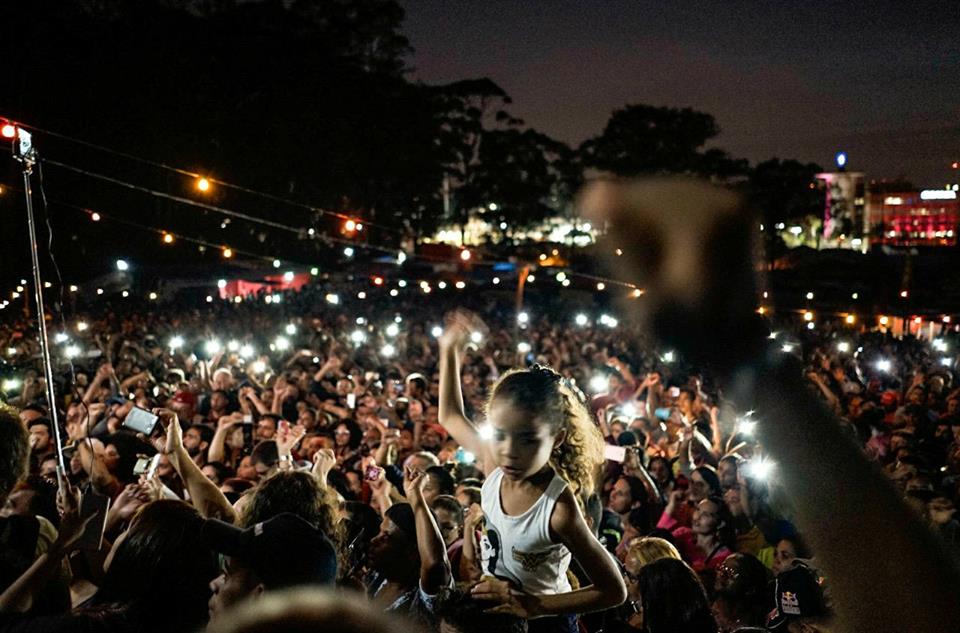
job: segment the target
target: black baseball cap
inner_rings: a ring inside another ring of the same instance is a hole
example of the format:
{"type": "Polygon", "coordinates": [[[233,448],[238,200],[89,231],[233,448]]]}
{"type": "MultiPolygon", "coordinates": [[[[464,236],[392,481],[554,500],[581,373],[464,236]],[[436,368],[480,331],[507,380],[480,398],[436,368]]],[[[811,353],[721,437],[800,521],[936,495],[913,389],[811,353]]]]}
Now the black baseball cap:
{"type": "Polygon", "coordinates": [[[245,529],[214,519],[205,520],[202,530],[202,536],[210,548],[218,552],[238,559],[251,568],[269,590],[306,584],[321,585],[334,584],[337,574],[337,556],[333,544],[323,532],[302,518],[292,513],[284,513],[245,529]]]}
{"type": "Polygon", "coordinates": [[[776,579],[774,596],[775,602],[774,608],[768,617],[767,628],[776,629],[795,619],[802,617],[815,617],[827,614],[826,603],[823,590],[821,586],[821,579],[813,569],[801,563],[796,563],[794,567],[779,574],[776,579]]]}

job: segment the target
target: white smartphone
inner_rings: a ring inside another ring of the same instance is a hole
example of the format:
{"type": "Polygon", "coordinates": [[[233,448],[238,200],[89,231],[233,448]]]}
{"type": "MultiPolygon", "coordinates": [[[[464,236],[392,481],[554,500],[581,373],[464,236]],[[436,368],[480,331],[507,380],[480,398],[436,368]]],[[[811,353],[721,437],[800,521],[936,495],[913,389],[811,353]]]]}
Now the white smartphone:
{"type": "Polygon", "coordinates": [[[621,463],[625,460],[626,451],[626,447],[606,444],[604,447],[604,459],[621,463]]]}

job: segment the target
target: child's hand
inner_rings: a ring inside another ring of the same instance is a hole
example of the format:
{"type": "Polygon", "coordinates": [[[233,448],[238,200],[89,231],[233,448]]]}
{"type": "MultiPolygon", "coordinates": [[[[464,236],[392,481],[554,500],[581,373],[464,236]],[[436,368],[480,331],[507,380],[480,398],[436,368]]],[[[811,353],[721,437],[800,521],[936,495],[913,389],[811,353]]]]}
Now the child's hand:
{"type": "Polygon", "coordinates": [[[525,619],[529,619],[537,616],[539,602],[536,596],[524,593],[512,588],[508,582],[493,578],[487,577],[471,589],[471,596],[476,600],[494,602],[498,605],[485,610],[486,613],[497,614],[509,614],[525,619]]]}

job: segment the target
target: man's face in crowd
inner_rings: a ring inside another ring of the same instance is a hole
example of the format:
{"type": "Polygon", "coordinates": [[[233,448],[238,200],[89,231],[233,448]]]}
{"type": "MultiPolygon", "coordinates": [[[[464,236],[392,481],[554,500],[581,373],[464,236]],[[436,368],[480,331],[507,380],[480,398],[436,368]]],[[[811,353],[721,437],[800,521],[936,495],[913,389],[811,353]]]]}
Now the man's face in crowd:
{"type": "Polygon", "coordinates": [[[428,429],[423,434],[421,438],[421,445],[423,449],[433,451],[438,450],[443,440],[442,436],[434,429],[428,429]]]}
{"type": "Polygon", "coordinates": [[[677,400],[677,406],[679,410],[684,416],[688,416],[693,413],[694,401],[687,392],[681,392],[677,400]]]}
{"type": "Polygon", "coordinates": [[[660,484],[664,484],[669,481],[669,474],[668,467],[663,460],[657,459],[650,462],[650,471],[656,481],[660,484]]]}
{"type": "Polygon", "coordinates": [[[322,436],[312,436],[304,439],[301,448],[304,458],[311,460],[316,453],[321,449],[325,448],[329,448],[329,439],[322,436]]]}
{"type": "Polygon", "coordinates": [[[611,511],[622,515],[628,513],[634,506],[634,500],[631,493],[629,484],[623,479],[619,479],[611,492],[608,506],[611,511]]]}
{"type": "Polygon", "coordinates": [[[369,561],[372,567],[389,578],[406,573],[406,566],[410,563],[409,558],[406,554],[410,547],[407,535],[388,518],[384,518],[381,524],[381,529],[378,535],[371,539],[368,552],[369,561]]]}
{"type": "Polygon", "coordinates": [[[58,464],[56,458],[48,459],[43,461],[40,467],[40,475],[46,479],[53,481],[56,481],[57,477],[57,468],[58,464]]]}
{"type": "Polygon", "coordinates": [[[212,594],[208,604],[209,614],[211,623],[226,610],[244,600],[260,595],[264,589],[255,573],[234,557],[224,557],[223,572],[209,584],[212,594]]]}
{"type": "Polygon", "coordinates": [[[210,405],[212,410],[218,412],[225,411],[229,403],[227,399],[222,392],[216,391],[211,395],[210,405]]]}
{"type": "Polygon", "coordinates": [[[214,388],[219,390],[228,391],[233,387],[233,379],[232,374],[228,371],[217,371],[213,378],[213,384],[214,388]]]}
{"type": "Polygon", "coordinates": [[[408,451],[412,450],[414,437],[413,432],[406,429],[402,429],[400,434],[399,447],[401,451],[408,451]]]}
{"type": "Polygon", "coordinates": [[[360,495],[362,491],[362,477],[355,471],[351,470],[346,472],[346,477],[349,490],[355,494],[360,495]]]}
{"type": "Polygon", "coordinates": [[[440,487],[441,485],[438,479],[431,473],[426,476],[424,483],[422,487],[423,495],[427,505],[431,505],[433,502],[441,493],[440,487]]]}
{"type": "Polygon", "coordinates": [[[29,427],[29,437],[30,445],[34,451],[41,453],[47,451],[50,447],[50,433],[48,427],[44,424],[36,424],[29,427]]]}
{"type": "Polygon", "coordinates": [[[262,418],[257,422],[256,433],[256,439],[259,441],[275,439],[274,438],[277,429],[276,422],[273,418],[262,418]]]}
{"type": "Polygon", "coordinates": [[[203,450],[201,432],[196,428],[188,428],[183,435],[183,445],[191,457],[195,457],[203,450]]]}
{"type": "Polygon", "coordinates": [[[313,411],[305,408],[298,413],[297,423],[303,426],[308,432],[314,430],[317,426],[316,416],[313,411]]]}
{"type": "Polygon", "coordinates": [[[460,538],[462,523],[462,514],[458,517],[445,508],[435,508],[434,512],[445,546],[450,547],[456,540],[460,538]]]}
{"type": "Polygon", "coordinates": [[[910,404],[919,405],[924,404],[925,399],[925,395],[923,390],[915,388],[910,391],[908,398],[910,404]]]}
{"type": "Polygon", "coordinates": [[[351,382],[345,379],[342,379],[337,382],[336,387],[336,393],[340,396],[344,397],[351,392],[353,386],[351,382]]]}

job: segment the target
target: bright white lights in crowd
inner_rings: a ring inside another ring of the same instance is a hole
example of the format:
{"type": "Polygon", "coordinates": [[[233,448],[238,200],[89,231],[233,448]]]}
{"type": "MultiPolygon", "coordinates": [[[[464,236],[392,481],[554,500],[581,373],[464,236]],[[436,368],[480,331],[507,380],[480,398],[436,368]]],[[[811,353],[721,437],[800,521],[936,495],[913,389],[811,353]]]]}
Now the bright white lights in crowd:
{"type": "Polygon", "coordinates": [[[403,319],[402,318],[400,315],[396,315],[394,318],[394,322],[398,324],[402,322],[403,319]]]}
{"type": "MultiPolygon", "coordinates": [[[[157,299],[158,297],[157,293],[155,292],[150,292],[148,295],[148,299],[152,301],[157,299]]],[[[236,297],[235,299],[240,299],[240,297],[236,297]]]]}
{"type": "Polygon", "coordinates": [[[88,329],[88,325],[85,321],[81,321],[77,323],[77,330],[80,332],[86,331],[88,329]]]}
{"type": "Polygon", "coordinates": [[[431,330],[431,334],[434,338],[438,338],[443,335],[443,331],[442,327],[438,326],[434,326],[431,330]]]}
{"type": "Polygon", "coordinates": [[[21,381],[18,379],[7,379],[3,381],[2,386],[3,390],[7,392],[13,391],[19,389],[21,385],[21,381]]]}
{"type": "Polygon", "coordinates": [[[398,281],[397,285],[401,288],[405,288],[407,285],[407,284],[406,280],[402,280],[402,279],[398,281]]]}
{"type": "Polygon", "coordinates": [[[241,357],[246,359],[254,356],[254,350],[251,344],[242,344],[239,349],[239,353],[241,357]]]}
{"type": "Polygon", "coordinates": [[[777,338],[778,334],[778,332],[774,332],[776,331],[772,332],[768,335],[768,339],[773,340],[774,340],[777,338]]]}
{"type": "Polygon", "coordinates": [[[56,344],[61,344],[69,340],[69,336],[63,332],[59,332],[53,337],[56,344]]]}
{"type": "Polygon", "coordinates": [[[892,365],[890,360],[884,359],[880,359],[876,364],[876,368],[880,371],[885,372],[889,372],[892,365]]]}
{"type": "Polygon", "coordinates": [[[206,301],[207,303],[211,303],[213,302],[213,298],[211,295],[207,295],[206,297],[206,301]]]}
{"type": "Polygon", "coordinates": [[[395,355],[396,351],[395,347],[391,344],[388,343],[383,346],[380,351],[381,355],[385,357],[391,357],[395,355]]]}
{"type": "Polygon", "coordinates": [[[221,349],[221,344],[217,339],[213,339],[206,342],[204,348],[207,354],[212,355],[210,356],[217,354],[221,349]]]}
{"type": "Polygon", "coordinates": [[[807,327],[808,330],[812,330],[816,327],[814,322],[808,322],[806,327],[807,327]]]}
{"type": "Polygon", "coordinates": [[[237,352],[239,349],[240,345],[238,341],[234,340],[229,340],[227,346],[227,350],[231,352],[237,352]]]}
{"type": "Polygon", "coordinates": [[[256,373],[261,374],[265,371],[266,367],[265,362],[258,360],[252,364],[253,371],[256,373]]]}
{"type": "Polygon", "coordinates": [[[363,317],[357,317],[355,321],[356,325],[363,325],[366,323],[366,319],[363,317]]]}
{"type": "Polygon", "coordinates": [[[807,292],[806,295],[806,299],[808,300],[812,300],[814,297],[814,293],[812,292],[807,292]]]}
{"type": "Polygon", "coordinates": [[[843,341],[837,343],[837,350],[842,353],[847,353],[850,349],[850,343],[843,341]]]}
{"type": "Polygon", "coordinates": [[[942,352],[946,352],[948,348],[946,341],[939,339],[934,339],[932,343],[933,347],[936,351],[942,352]]]}
{"type": "Polygon", "coordinates": [[[340,299],[338,295],[334,293],[328,293],[325,297],[326,301],[331,304],[336,305],[340,303],[340,299]]]}
{"type": "Polygon", "coordinates": [[[396,289],[391,289],[389,293],[391,297],[396,297],[399,295],[399,291],[396,289]]]}
{"type": "Polygon", "coordinates": [[[517,346],[517,351],[524,354],[529,353],[532,349],[530,344],[526,342],[520,342],[517,346]]]}
{"type": "Polygon", "coordinates": [[[129,266],[128,262],[123,259],[117,259],[116,262],[116,267],[118,271],[125,271],[129,270],[129,266]]]}
{"type": "Polygon", "coordinates": [[[604,375],[598,375],[591,378],[589,383],[590,389],[595,393],[599,393],[606,392],[609,387],[609,377],[604,375]]]}
{"type": "Polygon", "coordinates": [[[531,274],[528,274],[526,280],[529,283],[533,283],[535,280],[535,276],[531,274]]]}
{"type": "Polygon", "coordinates": [[[361,300],[365,299],[367,295],[366,294],[364,291],[360,291],[357,295],[357,298],[361,300]]]}
{"type": "Polygon", "coordinates": [[[76,345],[70,345],[65,348],[65,356],[68,360],[79,356],[80,352],[80,348],[76,345]]]}
{"type": "Polygon", "coordinates": [[[291,271],[286,271],[283,275],[283,281],[288,283],[293,281],[294,279],[294,273],[291,271]]]}
{"type": "Polygon", "coordinates": [[[125,290],[123,290],[121,294],[122,297],[125,298],[129,297],[129,291],[125,290]]]}
{"type": "Polygon", "coordinates": [[[775,463],[767,459],[760,458],[749,461],[744,467],[746,475],[758,480],[767,480],[775,469],[775,463]]]}
{"type": "Polygon", "coordinates": [[[353,331],[350,336],[352,342],[356,344],[362,343],[366,340],[366,336],[363,331],[358,329],[353,331]]]}
{"type": "Polygon", "coordinates": [[[184,341],[182,336],[177,335],[172,337],[168,343],[168,347],[172,350],[178,349],[183,346],[184,341]]]}
{"type": "Polygon", "coordinates": [[[297,329],[295,325],[296,324],[290,323],[285,326],[285,330],[286,334],[292,336],[296,334],[297,329]]]}
{"type": "Polygon", "coordinates": [[[475,331],[471,333],[470,338],[471,342],[477,344],[481,343],[483,338],[481,333],[476,331],[475,331]]]}
{"type": "Polygon", "coordinates": [[[225,279],[219,279],[217,283],[217,285],[219,289],[223,289],[226,287],[227,283],[225,279]]]}
{"type": "Polygon", "coordinates": [[[274,268],[279,268],[281,265],[281,261],[278,259],[274,259],[272,263],[274,268]]]}
{"type": "Polygon", "coordinates": [[[940,359],[940,363],[942,366],[949,367],[953,364],[950,358],[944,357],[940,359]]]}
{"type": "Polygon", "coordinates": [[[488,423],[483,423],[478,428],[478,434],[481,440],[491,440],[494,436],[495,431],[493,427],[488,423]]]}
{"type": "Polygon", "coordinates": [[[674,352],[670,351],[664,353],[663,357],[663,361],[667,363],[671,363],[675,361],[675,356],[674,352]]]}
{"type": "Polygon", "coordinates": [[[523,324],[527,324],[529,321],[529,316],[527,312],[522,312],[518,313],[517,318],[518,323],[523,324]]]}
{"type": "Polygon", "coordinates": [[[500,278],[498,277],[494,277],[492,280],[493,285],[499,285],[500,281],[500,278]]]}
{"type": "Polygon", "coordinates": [[[396,337],[399,333],[399,327],[396,323],[392,323],[386,327],[385,331],[386,335],[392,337],[396,337]]]}
{"type": "Polygon", "coordinates": [[[785,343],[781,348],[784,353],[791,353],[794,349],[794,345],[787,343],[785,343]]]}
{"type": "Polygon", "coordinates": [[[588,321],[588,317],[584,314],[580,313],[575,316],[575,323],[579,326],[583,326],[587,325],[588,321]]]}
{"type": "Polygon", "coordinates": [[[317,276],[319,273],[319,268],[317,267],[312,267],[310,270],[310,274],[313,276],[317,276]]]}
{"type": "Polygon", "coordinates": [[[752,436],[755,430],[756,425],[756,421],[749,419],[749,417],[745,417],[743,418],[739,418],[738,421],[737,428],[739,432],[749,436],[752,436]]]}
{"type": "Polygon", "coordinates": [[[288,350],[290,346],[290,342],[287,338],[282,336],[278,336],[274,342],[275,349],[282,352],[288,350]]]}
{"type": "Polygon", "coordinates": [[[601,324],[605,325],[610,328],[614,328],[619,324],[617,319],[606,314],[602,314],[599,320],[601,324]]]}
{"type": "Polygon", "coordinates": [[[406,253],[402,251],[400,251],[397,257],[397,261],[398,265],[401,265],[406,261],[407,257],[406,253]]]}
{"type": "Polygon", "coordinates": [[[353,248],[348,246],[343,249],[343,252],[344,256],[349,257],[347,258],[353,257],[355,252],[353,248]]]}
{"type": "Polygon", "coordinates": [[[567,276],[565,272],[558,272],[556,276],[556,280],[561,283],[566,280],[567,276]]]}
{"type": "Polygon", "coordinates": [[[635,404],[632,402],[628,402],[620,407],[621,413],[626,416],[632,418],[637,416],[637,410],[635,404]]]}
{"type": "Polygon", "coordinates": [[[465,282],[461,281],[457,281],[455,285],[456,288],[459,289],[464,289],[466,285],[465,282]]]}
{"type": "Polygon", "coordinates": [[[446,282],[442,281],[439,281],[437,285],[439,289],[445,289],[447,286],[446,282]]]}

